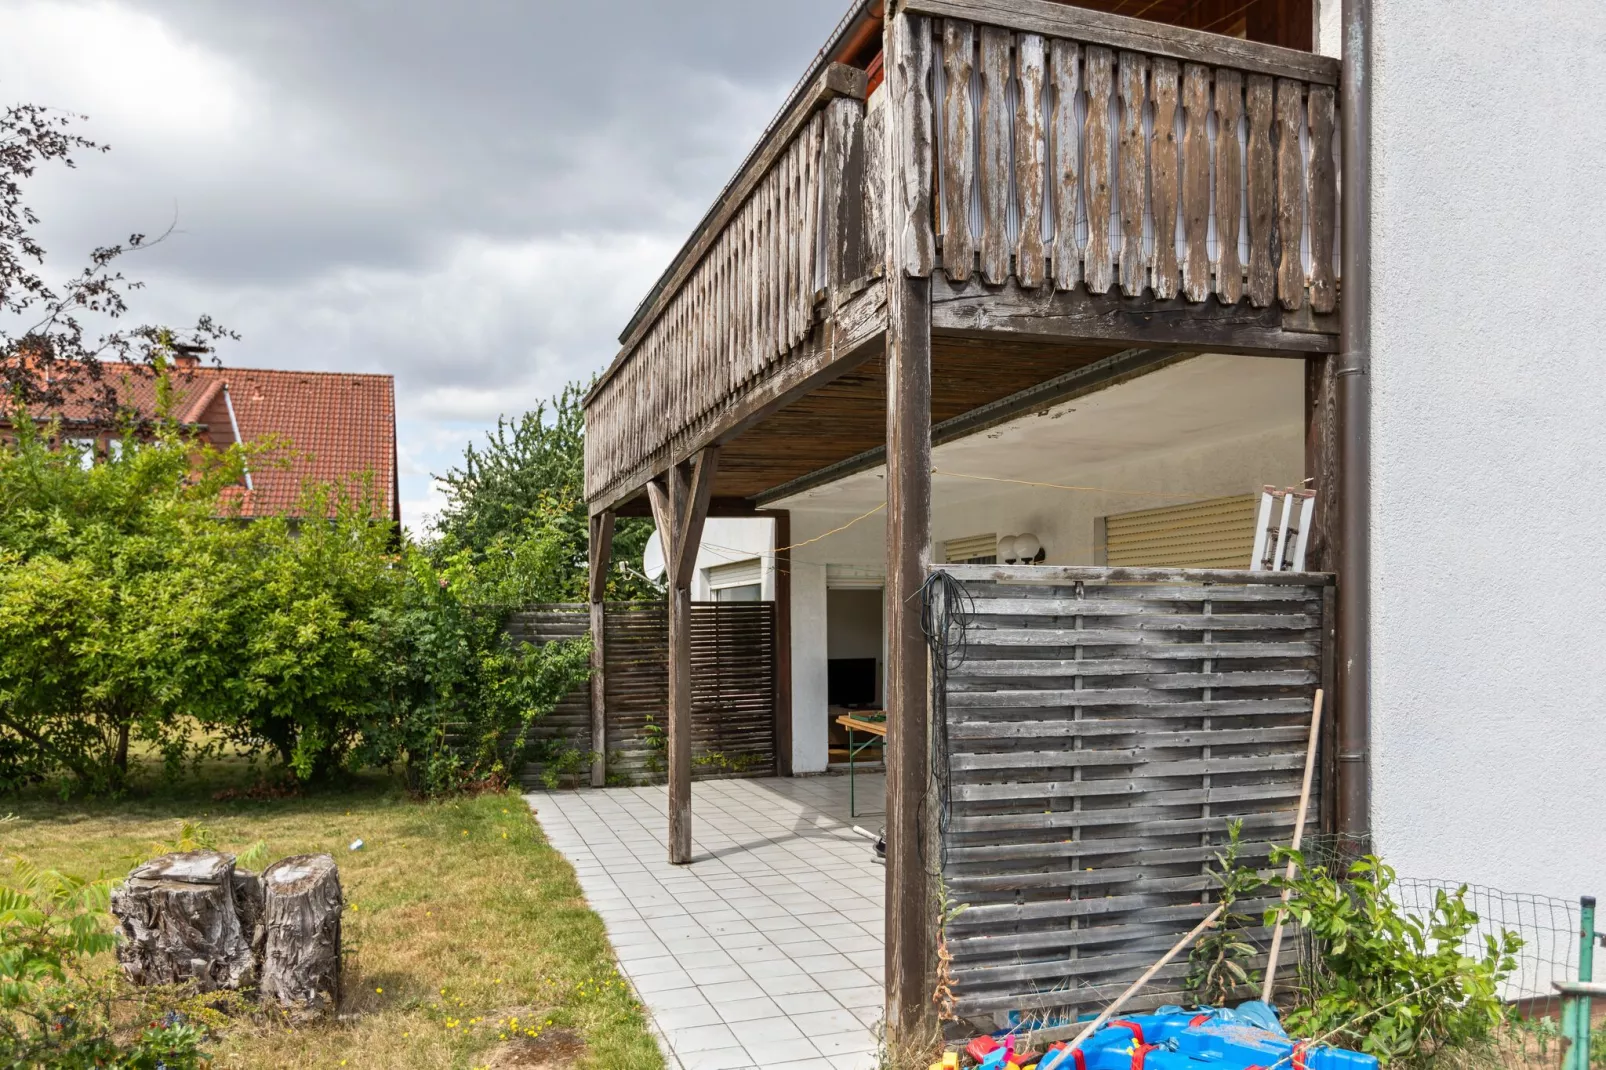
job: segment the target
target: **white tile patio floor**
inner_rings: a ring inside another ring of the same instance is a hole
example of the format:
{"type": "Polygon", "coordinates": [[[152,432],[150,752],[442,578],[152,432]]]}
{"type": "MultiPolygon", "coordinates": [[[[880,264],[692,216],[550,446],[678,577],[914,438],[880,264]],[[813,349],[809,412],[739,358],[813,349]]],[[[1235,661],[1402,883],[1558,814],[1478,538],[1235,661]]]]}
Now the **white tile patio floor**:
{"type": "Polygon", "coordinates": [[[838,776],[699,782],[693,788],[694,862],[672,867],[665,858],[666,796],[664,787],[602,789],[528,795],[550,842],[573,863],[589,902],[604,920],[622,970],[648,1008],[671,1070],[864,1070],[875,1065],[873,1026],[883,1015],[883,867],[873,860],[872,841],[852,831],[852,824],[876,831],[885,781],[877,774],[858,779],[859,818],[848,818],[848,779],[838,776]]]}

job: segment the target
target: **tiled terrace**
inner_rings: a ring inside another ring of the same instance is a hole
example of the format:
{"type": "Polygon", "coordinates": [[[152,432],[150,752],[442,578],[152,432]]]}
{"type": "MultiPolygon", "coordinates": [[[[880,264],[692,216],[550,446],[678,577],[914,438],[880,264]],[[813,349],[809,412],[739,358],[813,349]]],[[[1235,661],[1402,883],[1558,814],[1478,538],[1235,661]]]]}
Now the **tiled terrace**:
{"type": "Polygon", "coordinates": [[[846,777],[708,781],[693,785],[694,862],[674,867],[665,860],[666,795],[663,787],[604,789],[528,796],[549,839],[574,865],[588,900],[606,924],[622,969],[648,1007],[670,1067],[688,1070],[864,1070],[875,1065],[874,1024],[881,1018],[883,998],[883,867],[874,860],[872,841],[851,829],[855,823],[874,832],[881,823],[882,776],[859,777],[860,817],[849,818],[846,777]]]}

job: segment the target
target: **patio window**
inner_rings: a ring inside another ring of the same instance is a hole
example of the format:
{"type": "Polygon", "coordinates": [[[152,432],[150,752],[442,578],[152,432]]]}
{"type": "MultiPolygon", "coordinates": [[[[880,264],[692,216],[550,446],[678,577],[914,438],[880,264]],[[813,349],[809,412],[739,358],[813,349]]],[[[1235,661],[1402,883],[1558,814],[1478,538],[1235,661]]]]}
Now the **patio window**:
{"type": "Polygon", "coordinates": [[[762,600],[762,579],[761,564],[758,557],[711,567],[706,570],[712,600],[718,602],[756,602],[762,600]]]}

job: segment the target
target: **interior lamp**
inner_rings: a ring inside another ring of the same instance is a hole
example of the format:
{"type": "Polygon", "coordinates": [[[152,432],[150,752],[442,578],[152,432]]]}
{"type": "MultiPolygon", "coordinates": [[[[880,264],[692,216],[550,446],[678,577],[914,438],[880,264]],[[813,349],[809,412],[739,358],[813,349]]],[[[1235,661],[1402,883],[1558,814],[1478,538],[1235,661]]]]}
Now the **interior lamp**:
{"type": "Polygon", "coordinates": [[[997,544],[997,560],[1002,563],[1017,564],[1029,564],[1041,562],[1045,556],[1041,541],[1032,533],[1023,533],[1018,535],[1000,537],[997,544]]]}

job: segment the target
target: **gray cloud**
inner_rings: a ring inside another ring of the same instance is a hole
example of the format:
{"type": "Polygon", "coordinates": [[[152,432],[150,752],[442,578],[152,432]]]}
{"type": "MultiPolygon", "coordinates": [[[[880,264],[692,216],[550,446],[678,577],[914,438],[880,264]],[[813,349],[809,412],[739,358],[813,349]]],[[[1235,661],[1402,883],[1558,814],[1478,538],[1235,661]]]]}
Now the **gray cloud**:
{"type": "Polygon", "coordinates": [[[393,372],[397,377],[405,512],[415,525],[432,494],[425,473],[445,470],[473,433],[604,366],[631,310],[733,170],[841,14],[844,0],[564,3],[284,0],[254,6],[202,0],[0,0],[0,93],[90,114],[89,134],[114,146],[74,171],[43,174],[33,190],[52,253],[64,270],[96,244],[178,223],[174,235],[128,264],[148,285],[135,310],[142,319],[185,321],[204,310],[242,331],[245,339],[222,354],[228,364],[393,372]]]}

